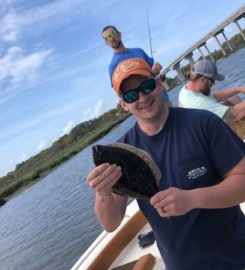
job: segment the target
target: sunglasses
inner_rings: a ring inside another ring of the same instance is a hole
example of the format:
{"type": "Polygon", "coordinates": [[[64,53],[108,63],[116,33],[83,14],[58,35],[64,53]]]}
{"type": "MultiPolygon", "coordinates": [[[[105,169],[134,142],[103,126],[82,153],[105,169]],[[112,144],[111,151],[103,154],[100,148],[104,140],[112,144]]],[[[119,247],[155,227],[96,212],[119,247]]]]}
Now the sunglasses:
{"type": "Polygon", "coordinates": [[[201,76],[211,81],[212,84],[216,83],[215,82],[215,80],[211,78],[205,76],[201,76]]]}
{"type": "Polygon", "coordinates": [[[117,33],[117,31],[113,30],[109,33],[104,37],[103,37],[105,41],[106,42],[107,42],[113,38],[116,37],[117,33]]]}
{"type": "Polygon", "coordinates": [[[140,91],[145,95],[147,95],[153,91],[156,87],[156,83],[155,79],[151,78],[153,79],[149,79],[141,83],[140,86],[134,89],[132,89],[123,94],[121,97],[125,102],[129,104],[132,103],[136,102],[139,98],[139,91],[140,91]]]}
{"type": "Polygon", "coordinates": [[[196,78],[201,78],[202,77],[207,79],[211,81],[213,85],[215,82],[215,80],[211,78],[205,76],[201,74],[197,74],[196,78]]]}

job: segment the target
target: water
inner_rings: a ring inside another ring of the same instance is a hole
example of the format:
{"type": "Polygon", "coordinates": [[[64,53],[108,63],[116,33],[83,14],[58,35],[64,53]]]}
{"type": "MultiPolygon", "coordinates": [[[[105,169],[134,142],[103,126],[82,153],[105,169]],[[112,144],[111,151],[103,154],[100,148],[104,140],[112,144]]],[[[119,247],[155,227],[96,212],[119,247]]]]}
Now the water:
{"type": "MultiPolygon", "coordinates": [[[[27,190],[15,197],[0,208],[0,230],[1,234],[0,241],[0,270],[10,270],[14,269],[21,270],[66,270],[71,268],[72,266],[99,234],[102,230],[93,212],[94,206],[94,192],[88,185],[86,181],[86,176],[93,166],[91,152],[91,147],[88,147],[52,172],[42,180],[27,190]]],[[[226,75],[225,81],[216,84],[214,89],[224,88],[236,85],[245,85],[245,47],[227,58],[219,60],[217,64],[220,72],[226,75]]],[[[134,123],[134,119],[131,117],[99,141],[102,145],[116,140],[134,123]]],[[[179,90],[184,85],[180,85],[168,93],[174,104],[177,104],[177,98],[179,90]]]]}

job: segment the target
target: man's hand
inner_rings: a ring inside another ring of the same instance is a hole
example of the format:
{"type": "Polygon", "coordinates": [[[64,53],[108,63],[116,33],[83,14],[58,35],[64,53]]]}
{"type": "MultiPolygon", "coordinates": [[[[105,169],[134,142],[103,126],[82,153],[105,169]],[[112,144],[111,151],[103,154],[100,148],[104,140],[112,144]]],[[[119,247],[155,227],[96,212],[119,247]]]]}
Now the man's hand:
{"type": "Polygon", "coordinates": [[[171,187],[173,188],[168,188],[167,190],[161,191],[154,195],[150,200],[150,202],[152,205],[158,212],[161,217],[167,217],[184,215],[186,213],[195,208],[195,200],[194,196],[191,196],[191,191],[187,190],[183,190],[176,188],[171,187]]]}
{"type": "Polygon", "coordinates": [[[159,63],[154,63],[154,65],[152,67],[152,73],[155,73],[153,74],[158,75],[160,72],[162,68],[161,64],[159,63]]]}
{"type": "Polygon", "coordinates": [[[245,86],[240,86],[238,87],[237,87],[240,92],[240,93],[244,93],[245,95],[245,86]]]}
{"type": "Polygon", "coordinates": [[[95,202],[95,213],[99,220],[102,226],[106,231],[111,232],[115,230],[120,224],[125,214],[126,209],[127,205],[127,197],[119,195],[112,193],[112,186],[122,177],[121,167],[114,164],[104,163],[96,167],[91,171],[87,177],[88,182],[90,186],[94,189],[96,193],[95,202]]]}
{"type": "Polygon", "coordinates": [[[90,186],[95,190],[97,194],[103,198],[104,197],[110,196],[112,192],[112,187],[120,178],[122,176],[121,167],[120,167],[116,165],[115,164],[111,165],[109,163],[105,163],[96,167],[91,171],[87,177],[87,180],[90,186]]]}
{"type": "Polygon", "coordinates": [[[244,101],[240,103],[235,105],[234,108],[234,110],[236,114],[236,120],[243,120],[245,117],[245,101],[244,101]]]}
{"type": "Polygon", "coordinates": [[[228,123],[232,122],[230,121],[235,121],[244,120],[245,118],[245,101],[244,101],[242,102],[241,102],[232,107],[232,106],[228,108],[223,117],[221,118],[228,123]]]}

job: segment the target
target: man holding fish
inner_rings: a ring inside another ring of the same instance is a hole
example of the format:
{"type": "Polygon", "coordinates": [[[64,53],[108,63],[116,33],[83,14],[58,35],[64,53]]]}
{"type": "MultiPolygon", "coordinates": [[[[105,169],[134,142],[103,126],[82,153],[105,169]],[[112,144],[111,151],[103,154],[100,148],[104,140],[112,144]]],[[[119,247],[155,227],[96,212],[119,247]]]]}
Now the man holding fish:
{"type": "MultiPolygon", "coordinates": [[[[238,204],[245,201],[245,145],[242,141],[220,118],[209,111],[179,108],[169,108],[161,98],[163,87],[162,81],[158,78],[154,78],[150,66],[143,60],[138,58],[126,59],[117,65],[112,80],[113,86],[123,108],[133,114],[137,121],[134,125],[118,142],[132,145],[145,151],[151,156],[161,171],[161,177],[159,185],[159,191],[149,199],[137,199],[138,204],[151,226],[154,232],[158,248],[168,270],[197,270],[217,269],[224,270],[241,270],[245,268],[245,217],[238,204]]],[[[128,197],[116,194],[112,191],[112,187],[118,182],[125,172],[116,164],[106,162],[94,168],[89,174],[87,178],[89,185],[96,191],[95,212],[103,228],[108,231],[113,231],[119,226],[125,214],[128,197]]]]}

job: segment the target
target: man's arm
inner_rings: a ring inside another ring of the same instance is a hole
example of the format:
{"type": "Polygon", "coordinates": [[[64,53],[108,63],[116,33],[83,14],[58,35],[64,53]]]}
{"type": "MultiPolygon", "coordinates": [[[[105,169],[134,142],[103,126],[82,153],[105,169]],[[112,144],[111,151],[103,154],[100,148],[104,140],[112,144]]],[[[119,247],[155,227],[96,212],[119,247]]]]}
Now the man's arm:
{"type": "Polygon", "coordinates": [[[154,64],[154,59],[150,57],[146,54],[144,50],[141,51],[144,53],[145,60],[152,68],[152,73],[155,73],[153,74],[158,75],[160,72],[162,68],[161,64],[157,62],[155,63],[154,64]]]}
{"type": "Polygon", "coordinates": [[[87,178],[89,185],[94,189],[96,193],[95,206],[95,212],[101,224],[104,229],[110,232],[116,229],[120,224],[125,214],[127,203],[127,197],[122,196],[112,193],[112,187],[120,178],[122,174],[121,172],[121,168],[115,165],[111,165],[107,163],[105,163],[98,166],[92,170],[89,174],[87,178]]]}
{"type": "Polygon", "coordinates": [[[100,222],[102,226],[106,231],[111,232],[115,230],[120,224],[124,217],[126,211],[127,201],[127,197],[122,196],[111,193],[111,194],[105,197],[101,197],[97,192],[96,194],[95,213],[100,222]]]}
{"type": "Polygon", "coordinates": [[[153,74],[158,75],[160,72],[162,68],[161,64],[157,62],[153,64],[155,65],[152,66],[152,73],[155,73],[153,74]]]}
{"type": "Polygon", "coordinates": [[[215,186],[197,189],[194,193],[196,197],[196,208],[205,208],[209,209],[216,208],[222,208],[231,207],[239,204],[245,201],[245,156],[233,169],[232,169],[225,175],[225,179],[221,182],[215,186]]]}
{"type": "Polygon", "coordinates": [[[243,157],[241,161],[226,174],[224,180],[218,184],[210,187],[199,188],[190,190],[183,190],[176,188],[170,188],[166,190],[159,192],[151,198],[150,202],[156,209],[162,217],[178,216],[186,213],[194,209],[198,208],[209,209],[222,208],[226,208],[234,206],[239,204],[245,201],[245,157],[243,157]]]}
{"type": "Polygon", "coordinates": [[[214,96],[217,101],[220,102],[224,101],[237,94],[241,93],[245,93],[245,86],[242,86],[238,87],[234,87],[222,90],[218,90],[214,92],[213,93],[214,96]]]}

